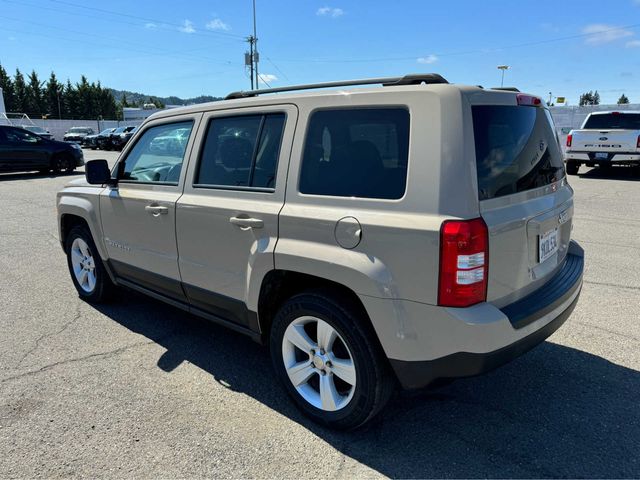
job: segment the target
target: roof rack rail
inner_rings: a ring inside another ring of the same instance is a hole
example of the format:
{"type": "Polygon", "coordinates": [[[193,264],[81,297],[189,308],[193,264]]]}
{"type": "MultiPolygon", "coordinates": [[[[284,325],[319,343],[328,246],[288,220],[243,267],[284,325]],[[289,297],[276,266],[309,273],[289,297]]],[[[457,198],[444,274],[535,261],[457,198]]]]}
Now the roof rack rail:
{"type": "Polygon", "coordinates": [[[520,92],[520,90],[518,88],[514,87],[494,87],[490,88],[493,90],[497,90],[515,92],[520,92]]]}
{"type": "Polygon", "coordinates": [[[428,74],[411,74],[400,77],[387,77],[340,81],[306,84],[255,90],[232,92],[225,97],[225,100],[253,97],[258,95],[283,92],[339,87],[364,85],[381,84],[385,86],[416,85],[424,83],[427,84],[447,84],[449,82],[439,74],[430,73],[428,74]]]}

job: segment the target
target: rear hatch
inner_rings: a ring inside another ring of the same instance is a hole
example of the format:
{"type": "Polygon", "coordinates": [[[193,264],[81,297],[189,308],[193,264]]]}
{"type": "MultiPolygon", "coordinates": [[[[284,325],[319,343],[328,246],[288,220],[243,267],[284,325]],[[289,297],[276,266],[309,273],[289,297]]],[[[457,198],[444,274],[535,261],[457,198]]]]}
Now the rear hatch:
{"type": "Polygon", "coordinates": [[[561,151],[549,111],[537,98],[519,94],[508,97],[507,104],[493,105],[472,105],[479,203],[481,215],[487,225],[489,233],[489,274],[486,300],[501,308],[522,298],[543,285],[559,270],[567,254],[571,234],[573,211],[573,192],[566,180],[561,151]]]}
{"type": "Polygon", "coordinates": [[[574,132],[572,139],[571,151],[603,152],[636,152],[640,130],[640,113],[633,113],[610,112],[589,115],[582,129],[574,132]]]}

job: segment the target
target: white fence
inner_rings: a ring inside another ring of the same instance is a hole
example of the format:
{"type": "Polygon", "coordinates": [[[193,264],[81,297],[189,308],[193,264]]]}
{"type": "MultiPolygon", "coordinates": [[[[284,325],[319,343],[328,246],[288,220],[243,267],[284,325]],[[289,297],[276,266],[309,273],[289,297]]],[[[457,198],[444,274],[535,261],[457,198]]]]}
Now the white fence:
{"type": "Polygon", "coordinates": [[[80,120],[32,119],[32,122],[36,125],[49,130],[56,140],[62,140],[64,133],[73,127],[90,127],[97,133],[105,129],[128,125],[139,125],[143,120],[132,120],[127,122],[111,120],[80,120]]]}

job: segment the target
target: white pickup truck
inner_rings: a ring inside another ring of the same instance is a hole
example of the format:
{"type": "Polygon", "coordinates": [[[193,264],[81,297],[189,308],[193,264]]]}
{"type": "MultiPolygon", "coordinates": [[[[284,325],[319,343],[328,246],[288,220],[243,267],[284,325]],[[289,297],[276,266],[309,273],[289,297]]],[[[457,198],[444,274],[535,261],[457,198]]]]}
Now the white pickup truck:
{"type": "Polygon", "coordinates": [[[576,175],[581,165],[593,166],[597,165],[602,168],[608,168],[614,165],[624,165],[636,167],[640,167],[640,111],[610,111],[608,112],[594,112],[588,116],[580,129],[571,131],[567,136],[565,156],[567,174],[576,175]]]}

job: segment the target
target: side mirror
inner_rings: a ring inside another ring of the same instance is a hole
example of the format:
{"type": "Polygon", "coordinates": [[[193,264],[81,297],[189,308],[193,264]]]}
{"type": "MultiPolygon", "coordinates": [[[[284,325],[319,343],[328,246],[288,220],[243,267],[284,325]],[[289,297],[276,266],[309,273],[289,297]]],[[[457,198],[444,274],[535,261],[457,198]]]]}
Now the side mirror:
{"type": "Polygon", "coordinates": [[[103,159],[96,160],[91,160],[85,163],[85,176],[88,183],[94,185],[111,184],[115,184],[115,182],[111,177],[111,173],[109,169],[107,161],[103,159]]]}

